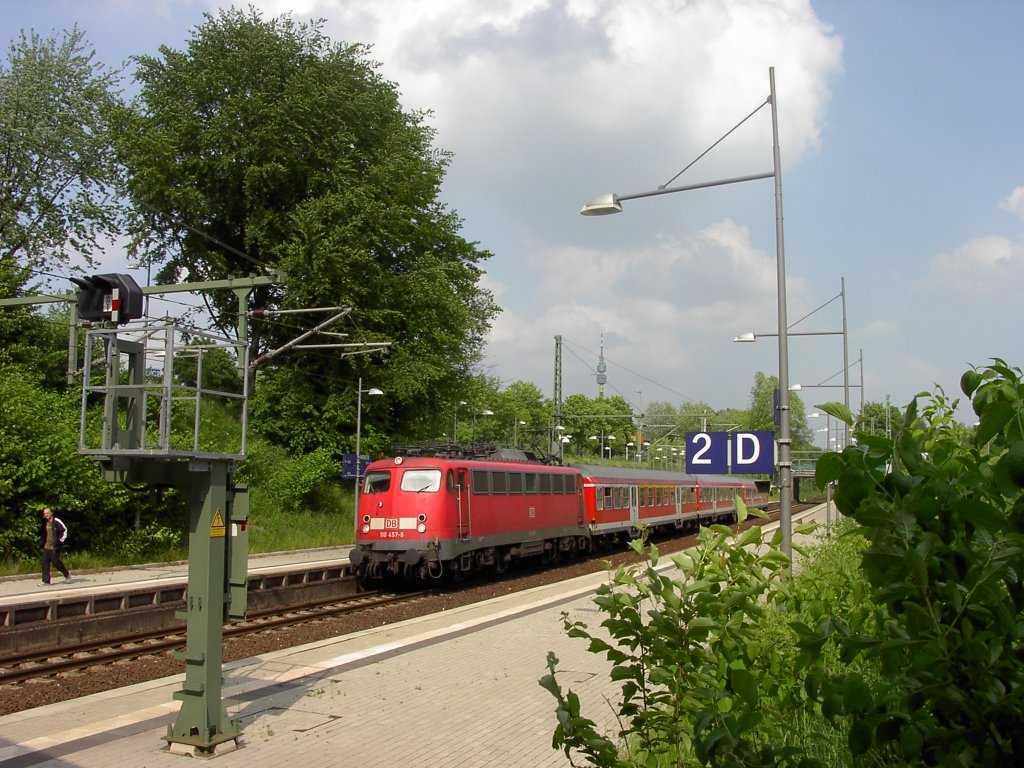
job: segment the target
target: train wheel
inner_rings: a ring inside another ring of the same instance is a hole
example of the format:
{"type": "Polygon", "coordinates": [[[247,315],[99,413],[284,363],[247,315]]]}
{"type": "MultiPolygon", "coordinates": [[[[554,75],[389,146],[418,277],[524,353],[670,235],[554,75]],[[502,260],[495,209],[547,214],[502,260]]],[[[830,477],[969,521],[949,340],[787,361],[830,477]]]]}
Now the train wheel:
{"type": "Polygon", "coordinates": [[[495,553],[494,564],[494,570],[496,574],[503,574],[507,571],[508,565],[508,560],[507,551],[500,549],[495,553]]]}

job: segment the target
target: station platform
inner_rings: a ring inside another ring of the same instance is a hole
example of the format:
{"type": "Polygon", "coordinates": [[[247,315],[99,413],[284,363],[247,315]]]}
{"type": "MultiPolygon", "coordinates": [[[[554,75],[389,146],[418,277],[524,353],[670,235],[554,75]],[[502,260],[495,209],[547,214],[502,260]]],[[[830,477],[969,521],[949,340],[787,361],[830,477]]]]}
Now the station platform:
{"type": "MultiPolygon", "coordinates": [[[[54,568],[49,586],[42,585],[39,573],[30,575],[0,576],[0,606],[24,603],[29,600],[71,596],[85,592],[94,593],[115,592],[130,587],[145,587],[187,582],[187,562],[139,565],[99,571],[71,571],[71,579],[66,581],[54,568]]],[[[351,546],[342,546],[263,554],[250,554],[248,564],[250,574],[330,564],[348,560],[351,546]]]]}
{"type": "MultiPolygon", "coordinates": [[[[434,766],[441,768],[544,768],[570,765],[564,755],[552,749],[555,699],[537,683],[546,672],[546,654],[552,650],[559,659],[559,682],[580,696],[583,712],[612,734],[615,719],[606,699],[615,700],[620,684],[609,681],[605,657],[587,652],[587,642],[567,637],[562,626],[562,613],[596,628],[602,618],[591,598],[608,574],[599,573],[392,625],[231,663],[224,666],[224,699],[230,716],[241,719],[243,732],[237,749],[211,758],[222,768],[280,768],[287,765],[434,766]]],[[[182,686],[183,676],[177,676],[0,717],[0,766],[59,768],[173,768],[189,758],[167,752],[163,738],[179,707],[171,695],[182,686]]],[[[793,518],[826,520],[825,504],[793,518]]]]}

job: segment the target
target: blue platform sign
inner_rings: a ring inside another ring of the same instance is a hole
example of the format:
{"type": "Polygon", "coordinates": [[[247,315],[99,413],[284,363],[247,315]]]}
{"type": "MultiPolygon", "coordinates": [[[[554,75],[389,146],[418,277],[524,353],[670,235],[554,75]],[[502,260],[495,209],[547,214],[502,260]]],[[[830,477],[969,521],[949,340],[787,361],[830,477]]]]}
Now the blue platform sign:
{"type": "MultiPolygon", "coordinates": [[[[357,477],[357,466],[355,454],[342,454],[342,474],[341,476],[343,480],[355,480],[357,477]]],[[[359,457],[358,470],[358,477],[362,478],[365,474],[367,466],[370,462],[370,457],[364,454],[359,457]]]]}
{"type": "Polygon", "coordinates": [[[687,432],[686,437],[686,472],[693,474],[724,474],[728,472],[728,451],[729,447],[728,432],[687,432]]]}
{"type": "Polygon", "coordinates": [[[734,474],[772,474],[775,467],[775,446],[774,433],[770,431],[749,432],[686,432],[686,471],[692,474],[726,474],[730,471],[734,474]]]}

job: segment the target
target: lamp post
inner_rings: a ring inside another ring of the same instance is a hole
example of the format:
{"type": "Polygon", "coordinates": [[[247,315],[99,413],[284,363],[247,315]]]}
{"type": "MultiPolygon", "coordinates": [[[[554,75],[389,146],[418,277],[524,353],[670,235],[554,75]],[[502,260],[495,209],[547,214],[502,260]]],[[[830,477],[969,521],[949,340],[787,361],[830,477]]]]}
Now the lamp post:
{"type": "Polygon", "coordinates": [[[458,442],[457,428],[458,420],[458,413],[459,407],[467,405],[467,401],[461,400],[456,403],[454,410],[453,421],[452,442],[456,445],[458,442]]]}
{"type": "MultiPolygon", "coordinates": [[[[849,390],[850,386],[848,373],[851,366],[848,361],[848,337],[845,286],[845,277],[841,277],[841,289],[839,294],[790,325],[790,329],[836,300],[841,298],[842,318],[842,331],[799,332],[787,331],[789,337],[798,336],[842,336],[843,348],[844,372],[844,404],[849,409],[849,390]]],[[[736,336],[732,341],[742,343],[749,343],[756,342],[759,337],[776,337],[778,333],[768,333],[746,332],[736,336]]]]}
{"type": "Polygon", "coordinates": [[[384,394],[382,390],[372,387],[364,390],[362,386],[362,378],[358,378],[357,397],[357,420],[356,443],[356,460],[355,481],[354,504],[354,524],[358,525],[358,518],[359,500],[361,481],[361,409],[362,395],[365,394],[369,396],[379,396],[384,394]]]}
{"type": "Polygon", "coordinates": [[[493,416],[494,412],[488,409],[484,409],[478,413],[474,410],[473,416],[472,437],[472,443],[475,447],[476,421],[477,416],[493,416]]]}
{"type": "MultiPolygon", "coordinates": [[[[590,435],[587,440],[596,441],[600,440],[600,456],[604,459],[605,451],[605,443],[606,437],[603,428],[602,429],[599,438],[598,435],[590,435]]],[[[607,438],[610,440],[614,439],[614,436],[611,435],[607,438]]]]}
{"type": "Polygon", "coordinates": [[[513,447],[518,449],[518,428],[521,426],[525,426],[526,422],[523,420],[516,420],[513,424],[513,447]]]}
{"type": "Polygon", "coordinates": [[[778,136],[777,102],[774,67],[769,69],[770,92],[768,99],[753,112],[759,111],[766,103],[771,107],[773,150],[773,171],[769,172],[695,184],[671,187],[665,185],[655,190],[625,195],[604,194],[586,203],[580,211],[582,215],[603,215],[621,212],[623,201],[763,179],[774,179],[776,231],[779,382],[779,447],[780,525],[783,535],[782,550],[788,557],[792,557],[792,477],[789,399],[788,327],[787,316],[780,150],[778,136]]]}

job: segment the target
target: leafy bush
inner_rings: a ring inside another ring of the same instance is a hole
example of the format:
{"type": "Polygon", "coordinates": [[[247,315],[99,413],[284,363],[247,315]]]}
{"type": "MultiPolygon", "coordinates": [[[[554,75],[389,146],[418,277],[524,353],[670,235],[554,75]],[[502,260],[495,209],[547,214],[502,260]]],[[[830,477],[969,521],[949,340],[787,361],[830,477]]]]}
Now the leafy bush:
{"type": "MultiPolygon", "coordinates": [[[[838,480],[836,502],[842,512],[861,524],[868,542],[861,565],[880,619],[874,630],[858,630],[841,621],[827,622],[818,632],[804,632],[809,691],[821,701],[826,717],[853,716],[849,745],[853,754],[910,764],[1018,766],[1024,754],[1024,620],[1024,588],[1021,583],[1024,548],[1024,389],[1020,370],[996,358],[993,365],[965,372],[960,383],[980,420],[972,440],[952,420],[956,405],[939,390],[920,411],[915,397],[894,440],[874,436],[818,462],[818,483],[838,480]],[[836,644],[844,661],[870,657],[880,665],[882,678],[869,681],[857,672],[831,676],[817,664],[826,641],[836,644]]],[[[849,421],[841,406],[830,404],[825,410],[849,421]]]]}
{"type": "MultiPolygon", "coordinates": [[[[1009,766],[1020,764],[1024,748],[1024,588],[1019,580],[1024,561],[1024,385],[1020,371],[997,359],[993,365],[967,372],[960,383],[980,420],[973,434],[952,419],[957,405],[939,389],[920,410],[915,397],[894,440],[858,431],[858,443],[818,462],[818,485],[837,481],[836,504],[854,526],[801,561],[801,573],[781,581],[785,559],[777,552],[753,553],[760,533],[746,532],[732,545],[724,528],[702,530],[695,550],[672,558],[682,573],[676,580],[657,572],[658,552],[652,546],[646,565],[616,571],[611,583],[599,589],[596,602],[605,617],[600,634],[565,618],[568,635],[582,638],[612,663],[611,679],[624,682],[614,709],[621,727],[614,738],[606,736],[581,712],[579,697],[557,684],[557,657],[548,654],[549,673],[540,683],[558,699],[554,747],[598,767],[681,765],[750,766],[878,765],[1009,766]]],[[[829,404],[821,408],[849,423],[853,420],[844,405],[829,404]]]]}
{"type": "MultiPolygon", "coordinates": [[[[621,726],[616,740],[599,733],[593,721],[583,716],[577,695],[563,691],[557,681],[557,657],[548,653],[549,673],[540,682],[557,700],[558,725],[552,741],[572,762],[575,754],[585,755],[593,766],[659,765],[666,761],[682,765],[685,758],[715,765],[798,765],[800,751],[787,745],[788,721],[764,717],[765,709],[788,709],[801,692],[785,671],[784,644],[766,641],[760,627],[763,617],[785,595],[779,586],[790,560],[778,550],[782,532],[777,531],[770,548],[762,548],[762,528],[755,526],[736,536],[727,525],[701,529],[697,547],[670,558],[680,573],[676,579],[660,572],[657,547],[647,549],[647,561],[636,568],[619,566],[610,583],[599,587],[595,602],[605,616],[600,634],[592,633],[584,622],[564,620],[568,635],[588,640],[590,652],[604,654],[612,664],[611,679],[623,681],[621,696],[614,709],[621,726]],[[619,742],[627,748],[621,755],[619,742]]],[[[643,543],[632,542],[633,550],[643,553],[643,543]]],[[[738,499],[741,520],[746,513],[738,499]]],[[[798,525],[797,533],[810,528],[798,525]]]]}
{"type": "Polygon", "coordinates": [[[33,560],[37,555],[36,530],[40,509],[50,505],[72,530],[74,547],[81,548],[106,538],[112,523],[127,509],[133,493],[122,485],[105,483],[93,460],[77,454],[80,399],[77,393],[49,391],[40,386],[32,373],[17,366],[0,366],[0,400],[4,405],[0,412],[0,531],[0,557],[11,560],[22,556],[33,560]]]}
{"type": "Polygon", "coordinates": [[[238,480],[258,489],[259,504],[289,510],[308,510],[323,512],[336,510],[340,502],[338,485],[341,469],[324,448],[308,454],[291,457],[285,450],[258,439],[250,442],[246,460],[239,467],[238,480]]]}
{"type": "Polygon", "coordinates": [[[169,554],[181,549],[185,544],[186,530],[169,528],[154,521],[136,530],[129,529],[114,542],[114,552],[127,563],[144,562],[155,557],[166,558],[169,554]]]}

